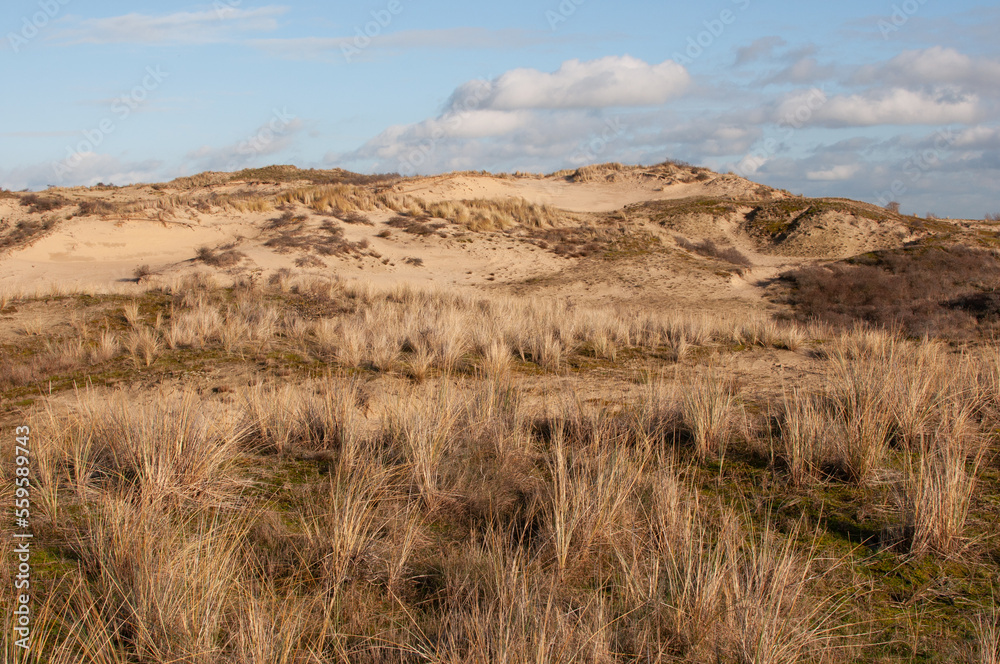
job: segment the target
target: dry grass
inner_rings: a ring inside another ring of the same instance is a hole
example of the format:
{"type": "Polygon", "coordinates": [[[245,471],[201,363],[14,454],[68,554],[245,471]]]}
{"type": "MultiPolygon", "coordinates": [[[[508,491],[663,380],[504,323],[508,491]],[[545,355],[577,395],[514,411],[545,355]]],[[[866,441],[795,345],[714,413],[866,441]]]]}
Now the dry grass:
{"type": "Polygon", "coordinates": [[[908,538],[911,552],[920,554],[932,551],[944,555],[955,553],[965,544],[963,537],[977,475],[983,460],[984,448],[975,442],[978,432],[971,430],[971,414],[966,411],[953,414],[949,421],[942,422],[932,436],[922,441],[923,450],[906,466],[903,487],[903,511],[905,530],[904,536],[908,538]]]}
{"type": "Polygon", "coordinates": [[[459,201],[449,201],[422,206],[427,215],[462,225],[473,231],[487,231],[504,230],[518,226],[530,228],[544,228],[558,225],[565,220],[565,214],[549,206],[530,203],[520,198],[507,198],[490,200],[482,199],[459,201]]]}
{"type": "Polygon", "coordinates": [[[884,375],[885,363],[891,361],[891,356],[882,355],[853,360],[838,349],[831,366],[831,397],[837,410],[833,440],[834,463],[845,476],[859,484],[873,481],[883,467],[887,456],[894,422],[892,412],[886,407],[889,403],[888,388],[884,375]]]}
{"type": "Polygon", "coordinates": [[[154,329],[142,326],[127,333],[124,340],[124,346],[132,357],[137,366],[149,367],[160,354],[162,347],[159,333],[154,329]]]}
{"type": "Polygon", "coordinates": [[[682,413],[684,422],[690,431],[694,443],[696,456],[702,460],[724,456],[734,430],[738,404],[734,386],[729,378],[724,376],[718,369],[710,368],[692,379],[682,389],[682,413]]]}
{"type": "Polygon", "coordinates": [[[95,347],[90,352],[90,358],[93,363],[100,363],[105,362],[117,356],[121,349],[117,336],[109,330],[104,330],[100,334],[95,343],[95,347]]]}
{"type": "Polygon", "coordinates": [[[974,623],[974,630],[976,637],[976,653],[978,657],[974,661],[978,664],[1000,664],[1000,611],[994,606],[992,610],[977,616],[974,623]]]}
{"type": "Polygon", "coordinates": [[[794,484],[799,485],[819,475],[823,464],[831,455],[830,427],[831,419],[825,408],[822,399],[814,395],[794,391],[784,395],[782,407],[780,431],[781,437],[780,453],[794,484]]]}
{"type": "MultiPolygon", "coordinates": [[[[988,454],[1000,402],[1000,355],[904,341],[890,334],[859,329],[801,353],[831,378],[808,385],[796,380],[770,395],[736,385],[731,356],[784,346],[789,335],[818,336],[815,331],[746,317],[718,320],[665,313],[581,309],[565,304],[317,279],[286,273],[268,287],[247,283],[220,290],[201,277],[131,301],[114,300],[101,316],[82,316],[72,339],[11,336],[52,361],[32,366],[34,380],[44,380],[57,362],[108,362],[117,381],[125,362],[111,362],[122,346],[136,359],[126,375],[174,384],[167,371],[225,357],[202,390],[89,388],[74,398],[46,398],[31,420],[39,442],[34,473],[38,536],[64,579],[60,586],[45,575],[35,620],[40,647],[51,662],[413,662],[417,661],[714,662],[898,661],[891,632],[871,637],[852,625],[897,620],[897,595],[922,604],[921,588],[903,581],[923,559],[973,571],[957,583],[980,584],[996,567],[969,542],[994,542],[981,526],[990,513],[976,492],[995,491],[988,454]],[[856,544],[859,530],[902,530],[907,546],[876,551],[856,544]]],[[[988,653],[996,635],[987,613],[978,626],[979,650],[988,653]]]]}

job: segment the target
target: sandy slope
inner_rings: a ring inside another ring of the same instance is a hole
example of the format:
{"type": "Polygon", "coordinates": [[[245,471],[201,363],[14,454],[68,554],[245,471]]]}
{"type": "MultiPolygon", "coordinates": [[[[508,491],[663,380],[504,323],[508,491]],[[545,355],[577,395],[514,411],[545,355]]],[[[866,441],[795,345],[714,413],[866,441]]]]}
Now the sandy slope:
{"type": "MultiPolygon", "coordinates": [[[[291,211],[308,218],[307,225],[315,229],[330,221],[343,228],[345,241],[368,243],[364,250],[329,256],[303,249],[284,251],[265,245],[275,232],[266,226],[280,211],[237,212],[230,208],[182,205],[157,220],[148,213],[74,216],[72,206],[53,213],[30,214],[13,198],[0,198],[0,229],[34,219],[55,218],[56,226],[41,238],[0,255],[0,291],[34,293],[54,287],[103,291],[132,285],[135,268],[148,265],[155,278],[171,279],[196,270],[214,272],[226,280],[248,275],[266,276],[282,268],[387,284],[403,281],[567,298],[579,303],[640,303],[651,306],[705,310],[757,308],[763,306],[761,284],[788,267],[816,257],[835,258],[886,246],[897,246],[910,238],[900,224],[877,224],[848,215],[819,217],[797,229],[780,250],[764,247],[740,229],[741,211],[727,215],[692,214],[667,224],[644,218],[640,203],[711,197],[746,200],[762,195],[774,202],[788,195],[734,176],[667,165],[649,168],[595,167],[583,179],[561,174],[546,176],[500,176],[460,173],[405,180],[392,186],[392,191],[431,202],[454,200],[519,198],[576,213],[570,222],[604,227],[604,243],[634,236],[648,237],[657,243],[655,251],[619,252],[612,261],[600,251],[584,258],[564,258],[524,230],[509,232],[471,232],[455,223],[444,224],[432,235],[412,235],[384,224],[394,213],[383,211],[367,213],[371,225],[342,223],[299,204],[291,211]],[[736,246],[752,260],[754,267],[734,276],[732,266],[679,249],[674,238],[679,234],[696,241],[708,237],[736,246]],[[237,265],[218,269],[194,260],[199,247],[234,249],[245,256],[237,265]]],[[[187,189],[177,184],[97,190],[76,189],[45,192],[72,200],[101,199],[124,203],[146,200],[150,205],[196,193],[229,194],[250,191],[266,197],[308,182],[233,183],[214,173],[216,183],[187,189]]]]}
{"type": "Polygon", "coordinates": [[[685,182],[669,177],[625,177],[612,181],[571,182],[564,177],[551,176],[542,178],[509,177],[505,178],[485,175],[447,174],[414,180],[399,187],[401,191],[431,201],[507,198],[522,198],[532,203],[549,205],[574,212],[608,212],[618,210],[632,204],[656,200],[672,200],[701,196],[746,194],[757,186],[735,176],[718,176],[707,182],[685,182]]]}

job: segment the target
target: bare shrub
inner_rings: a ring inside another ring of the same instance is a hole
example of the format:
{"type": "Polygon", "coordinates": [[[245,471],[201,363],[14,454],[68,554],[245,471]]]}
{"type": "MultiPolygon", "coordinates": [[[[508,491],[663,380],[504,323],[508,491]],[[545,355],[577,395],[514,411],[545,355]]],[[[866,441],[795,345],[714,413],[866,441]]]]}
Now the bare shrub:
{"type": "Polygon", "coordinates": [[[232,249],[222,251],[218,251],[204,246],[197,249],[196,260],[211,266],[221,268],[233,267],[243,260],[247,256],[243,253],[232,249]]]}
{"type": "Polygon", "coordinates": [[[705,239],[700,242],[696,243],[678,235],[676,238],[678,245],[687,250],[706,256],[719,259],[742,267],[752,267],[752,261],[736,248],[731,246],[718,246],[712,239],[705,239]]]}
{"type": "Polygon", "coordinates": [[[7,249],[26,245],[41,237],[57,225],[54,215],[40,219],[23,219],[17,222],[10,228],[6,224],[0,225],[0,231],[5,231],[0,237],[0,249],[7,249]]]}
{"type": "Polygon", "coordinates": [[[899,327],[915,338],[930,335],[962,338],[980,329],[985,331],[997,320],[988,298],[983,298],[1000,284],[1000,259],[992,252],[957,245],[946,247],[919,247],[866,254],[848,263],[802,268],[782,275],[782,279],[793,287],[786,293],[786,299],[796,310],[801,321],[815,319],[846,328],[860,321],[886,328],[899,327]]]}
{"type": "Polygon", "coordinates": [[[369,226],[373,226],[374,222],[369,219],[367,215],[356,211],[348,211],[344,212],[340,211],[334,211],[334,214],[343,221],[350,224],[360,224],[369,226]]]}
{"type": "Polygon", "coordinates": [[[406,233],[419,236],[428,236],[435,234],[435,229],[425,222],[429,221],[430,217],[418,217],[416,218],[398,215],[385,222],[389,226],[399,229],[406,233]]]}
{"type": "Polygon", "coordinates": [[[103,199],[86,199],[79,202],[76,216],[85,216],[98,215],[105,216],[118,213],[123,210],[123,206],[114,202],[103,199]]]}
{"type": "Polygon", "coordinates": [[[60,209],[69,205],[69,202],[61,196],[47,196],[36,194],[28,194],[21,197],[20,202],[21,205],[29,208],[29,213],[40,213],[49,212],[60,209]]]}
{"type": "Polygon", "coordinates": [[[303,268],[308,268],[321,269],[326,267],[325,261],[313,255],[307,255],[296,258],[295,263],[296,267],[303,268]]]}

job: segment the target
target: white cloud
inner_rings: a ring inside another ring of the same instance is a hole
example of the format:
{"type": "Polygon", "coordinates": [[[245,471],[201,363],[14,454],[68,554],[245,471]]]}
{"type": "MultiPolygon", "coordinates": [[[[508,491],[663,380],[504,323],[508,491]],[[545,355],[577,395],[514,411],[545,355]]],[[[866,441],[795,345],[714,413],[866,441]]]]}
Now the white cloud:
{"type": "MultiPolygon", "coordinates": [[[[959,123],[965,124],[974,123],[983,117],[984,111],[978,96],[970,94],[957,95],[949,91],[941,90],[930,92],[894,88],[889,90],[873,89],[858,94],[833,96],[811,107],[809,123],[835,127],[890,125],[929,125],[959,123]]],[[[796,112],[803,108],[812,93],[797,93],[787,97],[776,106],[774,117],[775,121],[796,116],[796,112]]]]}
{"type": "MultiPolygon", "coordinates": [[[[328,163],[358,164],[371,170],[427,173],[470,167],[470,163],[487,163],[496,168],[560,167],[614,158],[635,152],[633,131],[655,134],[661,125],[632,109],[660,105],[682,92],[690,80],[685,68],[671,61],[655,65],[627,56],[616,56],[588,62],[570,60],[552,74],[531,69],[515,69],[491,80],[472,80],[454,91],[441,115],[408,125],[390,127],[351,153],[327,155],[328,163]]],[[[726,126],[703,138],[721,143],[745,139],[741,130],[726,126]]]]}
{"type": "Polygon", "coordinates": [[[1000,128],[996,127],[976,126],[965,130],[959,133],[955,138],[953,146],[957,148],[986,149],[1000,149],[1000,128]]]}
{"type": "Polygon", "coordinates": [[[309,37],[254,39],[249,44],[277,57],[296,60],[345,60],[352,62],[372,57],[374,53],[386,50],[401,51],[409,49],[501,49],[505,50],[552,43],[553,39],[550,32],[515,29],[492,29],[473,27],[418,30],[408,30],[386,33],[372,33],[376,36],[358,35],[338,37],[309,37]]]}
{"type": "Polygon", "coordinates": [[[766,78],[762,83],[766,84],[779,84],[783,83],[804,84],[814,84],[821,80],[830,78],[836,74],[836,67],[829,65],[821,65],[815,57],[803,57],[796,60],[777,73],[766,78]]]}
{"type": "Polygon", "coordinates": [[[780,36],[768,36],[757,39],[748,46],[739,48],[737,52],[736,63],[738,65],[745,64],[756,60],[767,59],[772,57],[776,49],[786,46],[788,42],[780,36]]]}
{"type": "Polygon", "coordinates": [[[51,185],[62,186],[92,186],[100,182],[121,185],[143,182],[154,182],[161,178],[163,162],[154,159],[139,161],[125,161],[112,155],[92,152],[79,153],[71,162],[66,160],[32,164],[7,170],[0,170],[0,186],[13,190],[28,188],[37,190],[51,185]]]}
{"type": "Polygon", "coordinates": [[[180,12],[158,16],[135,13],[111,17],[80,20],[74,17],[66,17],[71,25],[54,34],[52,39],[72,44],[103,44],[124,43],[147,44],[203,44],[230,41],[236,33],[273,31],[278,27],[276,18],[287,11],[287,7],[272,5],[254,9],[242,9],[220,4],[218,9],[193,12],[180,12]]]}
{"type": "Polygon", "coordinates": [[[304,122],[283,110],[275,110],[273,117],[241,140],[231,144],[218,147],[205,146],[189,152],[184,157],[190,162],[195,172],[207,170],[236,171],[244,168],[263,165],[267,158],[285,151],[294,146],[296,137],[304,129],[304,122]]]}
{"type": "Polygon", "coordinates": [[[854,177],[860,169],[860,165],[854,164],[852,165],[839,165],[828,169],[822,170],[808,171],[806,174],[807,179],[813,181],[837,181],[848,180],[854,177]]]}
{"type": "Polygon", "coordinates": [[[961,85],[979,92],[986,92],[1000,85],[1000,61],[986,58],[973,58],[952,48],[935,46],[927,49],[905,51],[883,64],[866,66],[859,69],[855,77],[856,82],[867,83],[879,81],[906,87],[915,87],[931,85],[952,86],[961,85]]]}
{"type": "Polygon", "coordinates": [[[690,83],[690,76],[683,66],[670,60],[654,65],[626,55],[607,57],[591,61],[569,60],[553,73],[524,68],[512,70],[491,81],[473,81],[459,88],[452,96],[451,108],[459,108],[470,97],[476,97],[481,107],[499,110],[593,108],[657,106],[683,93],[690,83]]]}

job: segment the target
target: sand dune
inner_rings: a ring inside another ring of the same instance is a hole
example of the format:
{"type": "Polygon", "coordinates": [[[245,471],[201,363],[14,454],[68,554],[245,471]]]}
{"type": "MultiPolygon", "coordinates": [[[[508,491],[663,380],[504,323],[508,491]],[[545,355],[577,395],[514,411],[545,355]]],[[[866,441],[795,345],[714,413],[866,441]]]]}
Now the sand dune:
{"type": "Polygon", "coordinates": [[[224,280],[265,277],[279,270],[297,270],[384,283],[406,281],[554,296],[585,302],[645,301],[660,305],[702,308],[761,306],[762,285],[786,268],[810,261],[842,258],[866,251],[903,245],[924,233],[913,221],[867,205],[846,201],[800,199],[741,178],[667,162],[653,167],[597,166],[547,175],[463,173],[371,182],[343,171],[320,172],[281,167],[234,175],[211,173],[153,186],[54,189],[30,197],[7,192],[0,200],[0,239],[7,248],[0,259],[0,289],[9,292],[34,292],[52,285],[102,290],[127,287],[140,275],[145,279],[173,279],[195,270],[211,272],[224,280]],[[699,242],[707,238],[741,252],[747,263],[739,266],[682,248],[677,241],[699,242]],[[198,260],[201,249],[226,253],[226,261],[198,260]],[[494,221],[473,223],[468,214],[485,214],[494,221]]]}

